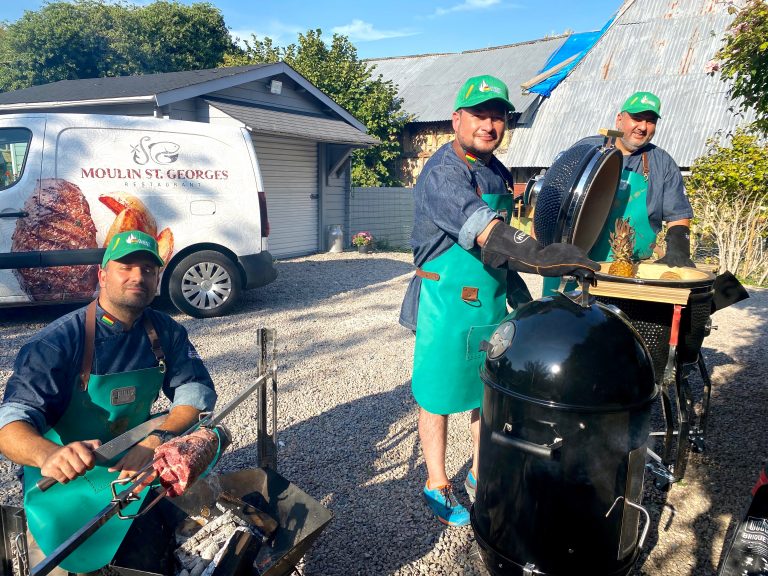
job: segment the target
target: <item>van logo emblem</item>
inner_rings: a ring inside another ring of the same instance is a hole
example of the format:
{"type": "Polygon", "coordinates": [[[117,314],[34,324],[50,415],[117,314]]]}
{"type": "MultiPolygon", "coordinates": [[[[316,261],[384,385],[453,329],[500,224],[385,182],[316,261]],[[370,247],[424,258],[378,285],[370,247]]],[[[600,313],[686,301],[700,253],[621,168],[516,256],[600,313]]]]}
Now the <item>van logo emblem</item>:
{"type": "Polygon", "coordinates": [[[134,162],[139,165],[144,165],[150,162],[161,165],[171,164],[177,161],[179,154],[180,146],[174,142],[164,141],[151,143],[151,136],[143,136],[137,145],[131,147],[134,162]]]}

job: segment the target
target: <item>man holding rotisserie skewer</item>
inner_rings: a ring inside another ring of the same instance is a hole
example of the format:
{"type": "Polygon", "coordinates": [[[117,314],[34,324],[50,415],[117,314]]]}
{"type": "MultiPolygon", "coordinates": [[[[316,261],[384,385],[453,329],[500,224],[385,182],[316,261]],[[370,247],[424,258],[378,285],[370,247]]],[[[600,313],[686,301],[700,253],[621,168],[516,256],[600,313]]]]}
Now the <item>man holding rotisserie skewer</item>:
{"type": "Polygon", "coordinates": [[[479,347],[507,313],[507,299],[513,307],[531,299],[517,271],[556,276],[597,269],[599,265],[587,258],[580,248],[566,244],[552,244],[543,248],[535,239],[507,224],[513,208],[509,173],[493,154],[503,140],[508,114],[515,109],[508,98],[508,88],[500,79],[484,74],[467,80],[457,95],[452,120],[456,140],[441,147],[425,165],[414,190],[414,223],[412,243],[417,272],[409,285],[401,308],[400,323],[416,333],[412,382],[413,395],[420,407],[418,429],[428,475],[423,495],[429,508],[441,522],[450,525],[468,525],[470,512],[455,498],[445,465],[448,415],[472,410],[471,431],[476,454],[464,485],[471,499],[476,487],[479,410],[484,392],[478,370],[483,356],[479,347]]]}
{"type": "MultiPolygon", "coordinates": [[[[99,273],[99,298],[86,307],[69,314],[50,324],[20,350],[0,408],[0,451],[12,461],[24,466],[25,509],[32,535],[46,554],[59,543],[53,540],[70,535],[94,515],[87,504],[92,501],[97,511],[111,501],[110,481],[131,476],[152,461],[156,447],[193,425],[202,411],[212,410],[217,397],[208,371],[189,340],[185,329],[167,315],[148,308],[156,293],[162,263],[155,238],[136,230],[116,234],[108,244],[99,273]],[[164,424],[110,465],[96,466],[93,451],[101,444],[147,420],[151,406],[161,389],[172,405],[164,424]],[[62,483],[43,493],[35,486],[42,475],[62,483]]],[[[93,537],[84,543],[99,549],[81,552],[87,557],[102,556],[101,567],[110,561],[131,523],[113,518],[96,533],[114,544],[110,552],[93,537]]],[[[71,567],[67,570],[81,572],[96,568],[71,567]]]]}

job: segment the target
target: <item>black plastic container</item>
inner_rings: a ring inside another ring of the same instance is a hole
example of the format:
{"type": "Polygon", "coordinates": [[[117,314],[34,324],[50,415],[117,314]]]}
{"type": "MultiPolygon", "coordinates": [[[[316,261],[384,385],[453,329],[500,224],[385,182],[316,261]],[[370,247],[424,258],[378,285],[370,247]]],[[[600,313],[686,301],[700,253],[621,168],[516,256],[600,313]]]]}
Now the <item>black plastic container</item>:
{"type": "Polygon", "coordinates": [[[472,510],[472,525],[486,565],[492,574],[607,575],[628,574],[638,555],[642,489],[651,406],[657,395],[651,357],[639,335],[619,310],[593,301],[587,308],[560,294],[524,305],[506,318],[492,336],[481,375],[485,388],[479,447],[479,469],[476,501],[472,510]]]}

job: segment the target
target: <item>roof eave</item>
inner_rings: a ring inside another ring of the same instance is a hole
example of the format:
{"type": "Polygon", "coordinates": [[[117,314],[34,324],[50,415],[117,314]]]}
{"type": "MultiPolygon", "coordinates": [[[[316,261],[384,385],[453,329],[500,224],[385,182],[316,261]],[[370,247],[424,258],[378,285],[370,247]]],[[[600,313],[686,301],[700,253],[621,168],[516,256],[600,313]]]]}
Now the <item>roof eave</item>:
{"type": "Polygon", "coordinates": [[[94,106],[105,105],[126,104],[156,102],[155,94],[138,96],[101,99],[78,100],[68,101],[27,102],[8,104],[0,104],[0,110],[25,110],[36,109],[59,108],[78,106],[94,106]]]}

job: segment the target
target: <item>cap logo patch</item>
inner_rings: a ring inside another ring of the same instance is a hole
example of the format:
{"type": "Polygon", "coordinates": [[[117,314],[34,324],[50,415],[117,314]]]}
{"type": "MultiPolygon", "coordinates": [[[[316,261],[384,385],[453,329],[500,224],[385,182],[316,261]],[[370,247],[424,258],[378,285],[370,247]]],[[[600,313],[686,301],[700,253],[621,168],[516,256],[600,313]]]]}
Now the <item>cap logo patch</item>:
{"type": "Polygon", "coordinates": [[[129,244],[140,244],[147,247],[151,249],[152,245],[146,240],[136,237],[132,234],[125,240],[129,244]]]}
{"type": "Polygon", "coordinates": [[[489,86],[485,80],[482,80],[479,89],[480,92],[486,92],[501,93],[501,89],[498,87],[489,86]]]}
{"type": "Polygon", "coordinates": [[[656,107],[656,102],[647,98],[646,96],[643,96],[641,100],[641,104],[649,105],[650,106],[654,108],[656,107]]]}

